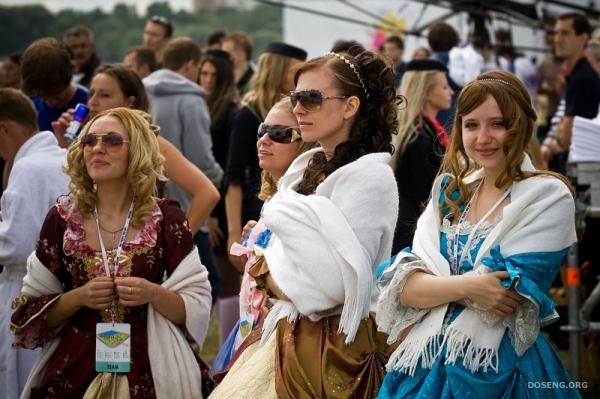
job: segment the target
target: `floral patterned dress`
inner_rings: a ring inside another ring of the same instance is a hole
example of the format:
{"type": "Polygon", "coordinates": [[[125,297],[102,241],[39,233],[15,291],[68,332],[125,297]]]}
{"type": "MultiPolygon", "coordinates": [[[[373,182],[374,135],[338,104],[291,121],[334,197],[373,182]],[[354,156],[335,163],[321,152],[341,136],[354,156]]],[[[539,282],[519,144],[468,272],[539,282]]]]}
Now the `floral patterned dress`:
{"type": "MultiPolygon", "coordinates": [[[[31,348],[42,346],[57,336],[61,340],[49,361],[39,386],[32,388],[30,398],[81,398],[97,374],[95,370],[95,335],[96,323],[111,321],[110,312],[82,308],[58,328],[47,326],[47,309],[61,294],[55,294],[33,298],[22,296],[15,300],[14,306],[18,306],[12,317],[12,328],[17,336],[13,346],[31,348]]],[[[161,283],[193,249],[192,235],[184,215],[176,202],[159,199],[153,210],[151,217],[132,240],[124,244],[118,275],[141,277],[156,283],[161,283]]],[[[37,258],[61,281],[65,292],[84,285],[93,278],[105,275],[101,252],[93,249],[84,242],[83,216],[75,209],[73,196],[61,196],[48,214],[43,225],[36,251],[37,258]]],[[[127,307],[117,304],[117,321],[131,324],[131,370],[127,375],[131,398],[148,398],[155,397],[151,367],[148,354],[147,319],[147,306],[127,307]]],[[[111,262],[116,250],[107,250],[112,275],[115,269],[111,262]]]]}

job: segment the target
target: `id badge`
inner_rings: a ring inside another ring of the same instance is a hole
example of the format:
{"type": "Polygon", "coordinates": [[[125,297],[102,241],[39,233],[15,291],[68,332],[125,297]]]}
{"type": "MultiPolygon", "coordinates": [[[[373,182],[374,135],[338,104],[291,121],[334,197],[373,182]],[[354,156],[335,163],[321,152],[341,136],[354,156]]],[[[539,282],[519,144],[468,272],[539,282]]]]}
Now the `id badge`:
{"type": "Polygon", "coordinates": [[[125,373],[130,371],[131,340],[130,331],[130,324],[126,323],[96,323],[96,349],[95,368],[97,372],[110,372],[125,373]]]}

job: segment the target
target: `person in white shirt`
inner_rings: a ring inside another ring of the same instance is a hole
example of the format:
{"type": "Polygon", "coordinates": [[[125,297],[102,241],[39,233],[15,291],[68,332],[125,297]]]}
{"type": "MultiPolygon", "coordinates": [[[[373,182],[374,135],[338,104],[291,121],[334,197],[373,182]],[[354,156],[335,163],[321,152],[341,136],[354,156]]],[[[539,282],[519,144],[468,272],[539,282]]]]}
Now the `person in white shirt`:
{"type": "Polygon", "coordinates": [[[53,133],[49,131],[39,132],[35,107],[29,98],[16,89],[4,88],[0,90],[0,157],[6,161],[4,176],[9,180],[0,202],[1,213],[0,226],[0,264],[4,265],[0,277],[0,397],[8,399],[18,398],[25,383],[38,351],[23,349],[16,350],[11,347],[13,339],[9,330],[12,300],[20,295],[22,280],[26,273],[27,259],[34,249],[43,222],[48,211],[59,195],[67,192],[68,178],[62,169],[66,162],[66,151],[60,148],[53,133]]]}

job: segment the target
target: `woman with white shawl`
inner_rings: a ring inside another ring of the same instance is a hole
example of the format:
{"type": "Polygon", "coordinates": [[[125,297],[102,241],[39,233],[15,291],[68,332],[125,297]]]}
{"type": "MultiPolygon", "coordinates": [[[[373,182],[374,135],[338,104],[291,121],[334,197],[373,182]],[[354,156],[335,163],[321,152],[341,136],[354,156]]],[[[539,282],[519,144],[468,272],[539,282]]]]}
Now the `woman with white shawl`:
{"type": "Polygon", "coordinates": [[[11,328],[16,335],[15,346],[28,347],[44,346],[30,375],[21,398],[104,397],[133,398],[202,398],[202,380],[199,359],[195,357],[206,336],[211,301],[206,269],[200,262],[185,215],[175,202],[154,198],[158,183],[165,180],[162,172],[163,158],[147,114],[126,108],[115,108],[100,113],[87,124],[77,141],[69,147],[67,172],[71,178],[69,195],[60,197],[45,219],[36,250],[29,258],[21,296],[14,301],[11,328]]]}
{"type": "Polygon", "coordinates": [[[579,396],[559,358],[539,330],[541,326],[557,319],[554,304],[546,294],[570,245],[576,241],[574,222],[574,203],[569,183],[562,177],[551,172],[535,170],[525,151],[533,133],[536,116],[525,86],[509,72],[497,71],[481,74],[464,88],[459,96],[450,146],[442,165],[442,173],[435,181],[430,202],[419,220],[411,252],[401,252],[389,262],[380,266],[377,275],[382,291],[377,308],[377,319],[380,330],[389,333],[389,342],[402,341],[387,363],[388,372],[378,398],[558,398],[579,396]]]}
{"type": "Polygon", "coordinates": [[[263,221],[272,232],[263,260],[253,275],[259,285],[267,289],[274,304],[264,321],[261,341],[246,348],[210,398],[372,398],[376,395],[384,375],[384,366],[392,349],[386,343],[386,335],[377,332],[373,313],[378,293],[373,275],[376,266],[390,255],[398,205],[395,180],[390,166],[391,136],[397,125],[397,104],[393,72],[380,57],[370,52],[360,52],[353,55],[331,53],[309,60],[298,69],[295,76],[296,89],[290,95],[303,140],[320,143],[321,147],[308,151],[297,158],[278,182],[278,191],[263,209],[263,221]]]}

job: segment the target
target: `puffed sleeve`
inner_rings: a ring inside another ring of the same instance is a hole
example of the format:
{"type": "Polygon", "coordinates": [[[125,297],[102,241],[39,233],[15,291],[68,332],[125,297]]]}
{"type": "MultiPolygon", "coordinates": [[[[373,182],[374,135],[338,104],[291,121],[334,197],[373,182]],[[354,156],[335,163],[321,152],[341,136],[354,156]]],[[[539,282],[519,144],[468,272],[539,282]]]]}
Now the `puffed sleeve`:
{"type": "Polygon", "coordinates": [[[163,214],[163,229],[164,245],[167,273],[169,276],[172,272],[191,251],[194,247],[193,237],[188,222],[184,213],[179,206],[177,202],[169,200],[160,200],[159,205],[163,214]]]}
{"type": "MultiPolygon", "coordinates": [[[[32,349],[43,345],[55,337],[60,327],[48,327],[47,322],[48,308],[60,297],[61,292],[35,297],[24,294],[14,300],[12,305],[14,312],[11,318],[11,330],[16,337],[13,346],[32,349]]],[[[62,246],[64,230],[64,222],[56,207],[52,207],[44,221],[36,248],[35,254],[40,263],[36,262],[34,267],[46,267],[61,282],[61,275],[65,272],[63,258],[63,250],[62,246]]]]}

